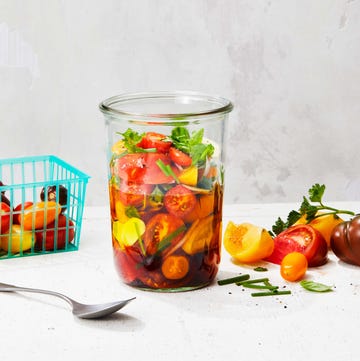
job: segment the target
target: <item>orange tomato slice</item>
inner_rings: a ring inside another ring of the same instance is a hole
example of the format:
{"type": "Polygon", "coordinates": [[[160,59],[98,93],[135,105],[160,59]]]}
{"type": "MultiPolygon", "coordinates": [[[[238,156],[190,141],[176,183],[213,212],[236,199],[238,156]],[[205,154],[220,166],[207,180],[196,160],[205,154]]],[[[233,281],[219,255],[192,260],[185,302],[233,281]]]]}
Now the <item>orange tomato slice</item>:
{"type": "Polygon", "coordinates": [[[186,240],[182,247],[182,248],[187,254],[192,255],[196,253],[201,252],[209,245],[212,239],[216,225],[212,222],[214,222],[214,218],[212,215],[203,219],[199,219],[192,224],[185,236],[186,240]]]}
{"type": "Polygon", "coordinates": [[[184,256],[177,256],[173,255],[175,256],[170,256],[165,259],[162,265],[161,269],[164,276],[168,279],[176,280],[185,277],[189,270],[189,263],[188,259],[184,256]]]}
{"type": "Polygon", "coordinates": [[[230,221],[225,229],[224,238],[224,246],[228,253],[237,261],[244,263],[250,263],[259,261],[271,255],[274,248],[274,241],[268,231],[261,227],[256,226],[249,223],[244,223],[237,225],[230,221]]]}
{"type": "Polygon", "coordinates": [[[202,195],[198,198],[194,208],[190,213],[183,218],[183,219],[186,223],[190,223],[194,222],[198,219],[200,219],[206,217],[212,213],[214,212],[214,193],[203,195],[202,195]]]}

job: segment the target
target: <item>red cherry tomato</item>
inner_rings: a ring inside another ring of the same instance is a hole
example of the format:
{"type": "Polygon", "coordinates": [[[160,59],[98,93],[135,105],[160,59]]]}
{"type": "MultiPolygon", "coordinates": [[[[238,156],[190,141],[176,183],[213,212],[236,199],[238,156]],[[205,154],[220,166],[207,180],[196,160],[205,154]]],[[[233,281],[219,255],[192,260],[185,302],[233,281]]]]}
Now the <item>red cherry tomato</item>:
{"type": "Polygon", "coordinates": [[[154,188],[154,185],[148,184],[141,184],[131,183],[129,184],[123,181],[120,186],[120,199],[124,205],[137,206],[146,206],[146,197],[150,195],[154,188]]]}
{"type": "MultiPolygon", "coordinates": [[[[151,255],[155,254],[159,249],[159,245],[161,241],[168,237],[177,230],[183,226],[185,231],[184,223],[181,219],[170,214],[163,213],[159,213],[154,216],[147,222],[144,237],[144,243],[146,250],[146,254],[151,255]]],[[[179,240],[180,241],[184,234],[184,230],[168,241],[172,244],[176,244],[179,240]]]]}
{"type": "Polygon", "coordinates": [[[164,204],[169,213],[173,215],[182,219],[188,215],[192,211],[196,205],[197,200],[193,192],[181,185],[177,185],[169,190],[164,197],[164,204]]]}
{"type": "Polygon", "coordinates": [[[3,234],[7,232],[9,228],[10,222],[10,213],[11,209],[7,203],[3,202],[1,202],[0,205],[0,234],[3,234]]]}
{"type": "MultiPolygon", "coordinates": [[[[115,160],[114,171],[115,174],[128,183],[161,184],[168,184],[174,182],[174,177],[165,175],[156,162],[161,161],[165,166],[171,164],[171,160],[167,155],[159,153],[136,153],[134,154],[128,154],[115,160]]],[[[176,167],[172,167],[173,172],[177,175],[179,172],[176,167]]]]}
{"type": "Polygon", "coordinates": [[[171,147],[169,150],[169,155],[172,161],[177,164],[183,167],[188,167],[192,164],[192,160],[190,156],[178,149],[174,147],[171,147]]]}
{"type": "Polygon", "coordinates": [[[66,244],[72,242],[75,236],[74,223],[64,215],[60,214],[58,217],[57,221],[54,221],[46,226],[46,229],[40,231],[36,231],[36,241],[35,246],[37,250],[53,251],[55,249],[64,249],[66,244]]]}
{"type": "Polygon", "coordinates": [[[142,148],[147,149],[155,148],[157,152],[162,153],[167,153],[173,142],[165,140],[168,138],[164,135],[159,133],[151,132],[147,132],[137,146],[142,148]]]}
{"type": "Polygon", "coordinates": [[[314,267],[322,265],[327,262],[327,255],[328,249],[327,244],[321,233],[309,225],[296,225],[285,230],[274,238],[274,250],[270,257],[266,259],[273,263],[280,264],[283,258],[288,254],[292,252],[299,252],[304,254],[307,259],[309,267],[314,267]]]}

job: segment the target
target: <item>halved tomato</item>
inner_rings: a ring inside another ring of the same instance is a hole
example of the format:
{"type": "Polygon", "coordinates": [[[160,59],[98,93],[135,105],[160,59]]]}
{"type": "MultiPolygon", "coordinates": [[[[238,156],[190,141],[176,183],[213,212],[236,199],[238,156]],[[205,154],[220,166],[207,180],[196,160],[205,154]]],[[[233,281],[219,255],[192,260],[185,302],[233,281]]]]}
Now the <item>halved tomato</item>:
{"type": "Polygon", "coordinates": [[[187,215],[193,210],[195,206],[197,201],[195,196],[193,192],[185,187],[181,185],[177,185],[169,190],[164,197],[164,204],[169,213],[173,215],[182,219],[187,215]]]}
{"type": "Polygon", "coordinates": [[[170,147],[169,151],[169,155],[172,161],[177,164],[183,167],[189,167],[192,163],[192,158],[188,155],[180,150],[174,147],[170,147]]]}
{"type": "Polygon", "coordinates": [[[167,247],[171,244],[175,244],[181,240],[184,234],[185,229],[185,225],[181,219],[170,214],[164,213],[159,213],[154,216],[147,222],[144,237],[144,242],[146,254],[151,255],[155,254],[159,249],[161,240],[167,242],[162,246],[167,247]]]}
{"type": "MultiPolygon", "coordinates": [[[[167,175],[161,170],[156,162],[161,161],[166,166],[171,164],[171,160],[167,155],[159,153],[135,153],[133,154],[128,154],[115,160],[114,169],[115,175],[119,177],[127,183],[161,184],[167,184],[172,183],[175,181],[173,177],[167,175]]],[[[179,172],[176,167],[172,167],[173,172],[177,175],[179,172]]]]}
{"type": "Polygon", "coordinates": [[[167,139],[166,135],[154,132],[147,132],[142,139],[137,145],[139,147],[145,149],[150,149],[154,148],[157,152],[162,153],[167,153],[172,144],[172,142],[167,140],[167,139]]]}
{"type": "Polygon", "coordinates": [[[322,265],[326,263],[328,259],[327,257],[328,247],[326,242],[321,233],[309,225],[295,225],[283,231],[274,238],[274,251],[267,259],[267,261],[278,264],[281,264],[282,259],[288,254],[292,252],[299,252],[304,254],[307,258],[309,267],[314,267],[322,265]]]}

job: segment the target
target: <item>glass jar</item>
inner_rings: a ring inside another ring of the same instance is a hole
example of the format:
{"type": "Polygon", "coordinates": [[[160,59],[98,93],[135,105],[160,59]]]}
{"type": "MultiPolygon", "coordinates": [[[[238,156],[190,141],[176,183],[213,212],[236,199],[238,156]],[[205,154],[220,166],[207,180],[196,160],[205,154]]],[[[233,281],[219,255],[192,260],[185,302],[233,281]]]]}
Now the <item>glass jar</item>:
{"type": "Polygon", "coordinates": [[[200,288],[209,284],[217,274],[221,251],[223,190],[224,186],[224,143],[228,115],[234,106],[228,100],[195,92],[176,92],[149,92],[118,95],[105,100],[98,106],[104,115],[108,140],[108,179],[111,219],[112,243],[116,270],[126,284],[141,289],[159,291],[184,291],[200,288]]]}

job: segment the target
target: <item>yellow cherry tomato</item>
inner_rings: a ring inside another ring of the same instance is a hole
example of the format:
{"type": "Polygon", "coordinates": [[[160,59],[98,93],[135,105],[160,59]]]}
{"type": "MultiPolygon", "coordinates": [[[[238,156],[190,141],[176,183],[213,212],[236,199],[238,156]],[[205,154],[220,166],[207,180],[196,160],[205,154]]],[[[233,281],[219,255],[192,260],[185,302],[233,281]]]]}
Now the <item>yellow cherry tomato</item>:
{"type": "MultiPolygon", "coordinates": [[[[27,231],[23,229],[20,225],[13,224],[11,228],[11,233],[2,235],[0,237],[0,245],[3,250],[7,251],[10,249],[12,253],[18,253],[22,251],[26,251],[30,249],[34,243],[34,235],[32,231],[27,231]]],[[[10,233],[10,228],[9,231],[10,233]]]]}
{"type": "Polygon", "coordinates": [[[306,259],[305,255],[299,252],[291,252],[284,257],[281,263],[280,268],[280,273],[283,279],[292,282],[300,280],[305,274],[307,270],[308,266],[307,257],[306,259]]]}
{"type": "Polygon", "coordinates": [[[259,261],[271,255],[274,248],[274,241],[268,231],[261,227],[256,226],[249,223],[244,223],[237,225],[230,221],[225,229],[224,238],[224,247],[233,258],[238,261],[244,263],[250,263],[259,261]]]}

